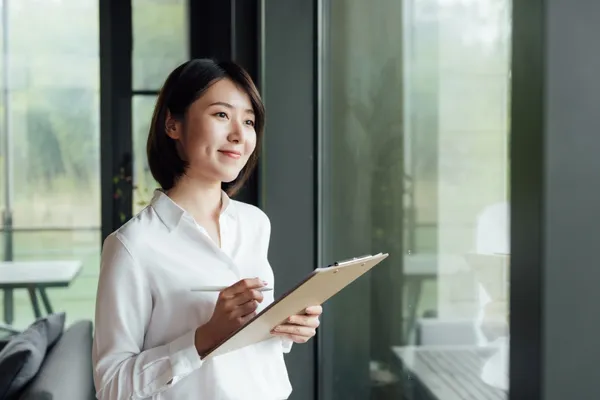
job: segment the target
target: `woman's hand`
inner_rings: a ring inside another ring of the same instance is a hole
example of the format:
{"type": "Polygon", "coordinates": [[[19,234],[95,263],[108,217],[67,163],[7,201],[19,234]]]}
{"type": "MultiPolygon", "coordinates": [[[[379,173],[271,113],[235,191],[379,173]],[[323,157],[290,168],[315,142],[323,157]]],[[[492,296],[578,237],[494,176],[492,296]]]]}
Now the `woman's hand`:
{"type": "Polygon", "coordinates": [[[304,343],[311,339],[316,333],[316,328],[320,325],[319,317],[322,313],[322,306],[313,306],[307,308],[304,314],[293,315],[286,320],[286,322],[276,327],[272,332],[272,334],[288,338],[297,343],[304,343]]]}
{"type": "Polygon", "coordinates": [[[195,339],[195,344],[199,354],[202,356],[229,335],[256,315],[257,305],[263,301],[263,296],[261,292],[256,289],[266,286],[266,283],[257,278],[255,279],[244,279],[227,288],[220,292],[212,317],[207,323],[196,330],[195,339]]]}

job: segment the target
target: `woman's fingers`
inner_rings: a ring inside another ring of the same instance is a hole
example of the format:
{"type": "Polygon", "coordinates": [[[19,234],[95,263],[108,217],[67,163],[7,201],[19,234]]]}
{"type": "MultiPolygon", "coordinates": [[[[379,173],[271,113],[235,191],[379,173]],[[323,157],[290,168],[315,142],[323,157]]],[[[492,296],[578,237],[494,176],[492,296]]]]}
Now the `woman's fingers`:
{"type": "Polygon", "coordinates": [[[259,291],[254,289],[250,289],[240,293],[231,299],[229,301],[236,305],[240,305],[253,300],[259,303],[263,302],[263,294],[259,291]]]}
{"type": "Polygon", "coordinates": [[[246,307],[248,303],[253,303],[257,305],[263,301],[263,294],[257,290],[251,289],[246,291],[239,293],[234,297],[224,300],[223,305],[224,309],[228,312],[232,312],[239,307],[246,305],[246,307]]]}
{"type": "Polygon", "coordinates": [[[321,315],[323,310],[322,311],[322,306],[318,305],[319,306],[311,306],[306,308],[305,313],[311,315],[321,315]]]}
{"type": "Polygon", "coordinates": [[[257,278],[251,279],[245,279],[241,280],[229,287],[225,289],[220,293],[220,297],[226,299],[230,299],[250,290],[260,288],[266,286],[267,283],[257,278]]]}
{"type": "Polygon", "coordinates": [[[254,300],[250,300],[245,303],[235,306],[232,310],[230,314],[231,319],[235,318],[244,317],[255,312],[258,307],[258,303],[254,300]]]}
{"type": "Polygon", "coordinates": [[[289,339],[296,343],[305,343],[313,337],[311,336],[302,336],[287,334],[280,334],[275,332],[274,335],[284,337],[289,339]]]}
{"type": "Polygon", "coordinates": [[[295,315],[293,316],[288,318],[287,323],[297,325],[308,326],[306,327],[316,328],[318,327],[320,323],[318,317],[311,315],[295,315]]]}
{"type": "Polygon", "coordinates": [[[273,329],[272,334],[289,338],[296,343],[304,343],[311,339],[316,334],[316,330],[320,324],[319,317],[322,313],[322,307],[320,306],[315,306],[307,307],[304,314],[294,315],[288,318],[285,323],[282,324],[273,329]]]}
{"type": "Polygon", "coordinates": [[[294,340],[294,337],[298,338],[302,338],[306,340],[312,337],[316,334],[315,328],[310,327],[306,326],[287,324],[283,324],[278,326],[273,330],[272,334],[287,336],[294,340]]]}

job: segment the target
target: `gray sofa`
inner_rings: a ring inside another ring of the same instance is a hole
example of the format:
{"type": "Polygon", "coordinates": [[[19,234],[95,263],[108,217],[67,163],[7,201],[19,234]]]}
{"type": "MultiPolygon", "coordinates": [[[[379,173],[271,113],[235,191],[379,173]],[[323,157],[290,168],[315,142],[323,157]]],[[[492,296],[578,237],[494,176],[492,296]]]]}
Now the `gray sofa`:
{"type": "Polygon", "coordinates": [[[56,400],[60,399],[87,400],[95,400],[95,393],[93,381],[91,356],[92,344],[92,322],[83,320],[76,322],[64,330],[56,342],[49,348],[37,373],[16,397],[11,397],[6,399],[25,400],[56,400]]]}

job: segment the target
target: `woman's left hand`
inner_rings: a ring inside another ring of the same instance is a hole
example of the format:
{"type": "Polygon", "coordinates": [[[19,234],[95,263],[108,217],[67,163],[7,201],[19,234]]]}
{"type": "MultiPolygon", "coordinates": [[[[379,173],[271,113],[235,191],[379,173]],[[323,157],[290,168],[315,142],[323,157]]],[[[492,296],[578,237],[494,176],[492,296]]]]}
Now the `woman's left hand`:
{"type": "Polygon", "coordinates": [[[322,306],[311,306],[306,309],[304,314],[294,315],[290,317],[282,324],[276,327],[271,333],[275,335],[289,338],[296,343],[304,343],[316,335],[316,329],[319,325],[319,317],[322,313],[322,306]]]}

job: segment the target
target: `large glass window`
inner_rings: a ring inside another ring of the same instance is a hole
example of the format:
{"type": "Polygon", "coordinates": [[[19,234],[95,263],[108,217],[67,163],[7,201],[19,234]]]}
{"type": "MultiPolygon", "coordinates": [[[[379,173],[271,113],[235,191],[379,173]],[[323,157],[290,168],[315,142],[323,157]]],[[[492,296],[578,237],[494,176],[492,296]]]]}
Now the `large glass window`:
{"type": "Polygon", "coordinates": [[[155,90],[159,89],[169,73],[178,65],[188,59],[188,47],[187,0],[131,0],[132,6],[133,50],[132,60],[133,71],[133,90],[155,90]]]}
{"type": "MultiPolygon", "coordinates": [[[[0,59],[2,98],[0,105],[0,137],[1,149],[0,172],[1,200],[3,220],[0,255],[3,261],[38,261],[41,269],[53,260],[80,260],[84,268],[67,288],[47,289],[48,296],[54,311],[65,311],[69,321],[93,318],[100,252],[100,177],[99,100],[99,41],[98,0],[73,0],[51,1],[25,0],[2,0],[0,4],[2,43],[0,59]]],[[[0,303],[6,302],[14,317],[3,316],[19,329],[34,321],[34,312],[27,290],[20,289],[0,297],[0,303]]],[[[3,270],[2,279],[8,278],[3,270]]]]}
{"type": "Polygon", "coordinates": [[[157,97],[152,95],[137,95],[132,97],[132,114],[133,118],[132,125],[132,141],[134,152],[134,167],[133,206],[134,214],[144,208],[152,197],[154,188],[158,187],[158,183],[153,178],[148,165],[146,148],[148,135],[153,112],[157,97]]]}
{"type": "Polygon", "coordinates": [[[132,138],[134,159],[133,178],[133,208],[134,214],[141,210],[151,198],[154,189],[158,186],[151,174],[147,163],[146,146],[148,131],[156,98],[164,81],[173,69],[188,59],[189,50],[188,41],[188,17],[187,0],[132,0],[133,52],[132,56],[133,76],[132,121],[132,138]]]}
{"type": "Polygon", "coordinates": [[[323,263],[368,253],[389,252],[391,257],[330,301],[325,313],[322,380],[326,397],[333,399],[460,399],[506,399],[508,388],[508,300],[510,195],[508,189],[509,165],[509,108],[510,0],[387,0],[373,4],[359,0],[332,0],[325,2],[322,123],[323,153],[322,213],[323,263]]]}

